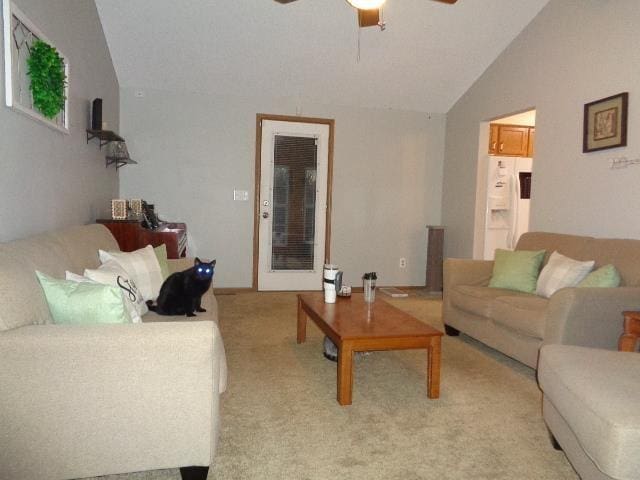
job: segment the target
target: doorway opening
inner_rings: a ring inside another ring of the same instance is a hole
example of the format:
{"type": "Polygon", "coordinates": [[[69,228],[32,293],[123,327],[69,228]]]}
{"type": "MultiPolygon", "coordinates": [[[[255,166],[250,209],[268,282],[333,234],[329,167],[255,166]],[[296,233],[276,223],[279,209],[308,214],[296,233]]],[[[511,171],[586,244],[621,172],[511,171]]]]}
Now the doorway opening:
{"type": "Polygon", "coordinates": [[[332,169],[333,157],[334,120],[326,119],[257,114],[254,225],[253,288],[260,291],[291,290],[321,290],[323,266],[330,258],[332,169]]]}
{"type": "Polygon", "coordinates": [[[534,108],[523,112],[481,122],[479,130],[479,139],[473,255],[475,259],[493,260],[496,248],[514,249],[520,236],[529,230],[532,178],[535,150],[535,130],[536,112],[534,108]]]}

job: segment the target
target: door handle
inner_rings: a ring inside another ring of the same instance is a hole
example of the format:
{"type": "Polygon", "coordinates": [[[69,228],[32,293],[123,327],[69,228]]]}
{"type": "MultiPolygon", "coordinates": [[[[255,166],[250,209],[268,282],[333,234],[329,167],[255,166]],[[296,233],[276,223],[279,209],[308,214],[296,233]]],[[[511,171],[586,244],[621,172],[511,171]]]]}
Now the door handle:
{"type": "Polygon", "coordinates": [[[266,211],[262,213],[262,217],[265,219],[269,218],[269,212],[266,212],[266,211]]]}

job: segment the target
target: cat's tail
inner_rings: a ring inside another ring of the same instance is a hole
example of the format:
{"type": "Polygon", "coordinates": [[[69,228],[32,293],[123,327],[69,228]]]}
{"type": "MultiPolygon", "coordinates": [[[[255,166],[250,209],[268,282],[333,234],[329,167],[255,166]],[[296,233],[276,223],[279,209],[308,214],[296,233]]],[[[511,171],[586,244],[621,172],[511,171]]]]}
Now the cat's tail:
{"type": "Polygon", "coordinates": [[[150,311],[157,311],[157,305],[154,305],[152,300],[149,300],[145,302],[147,306],[150,311]]]}

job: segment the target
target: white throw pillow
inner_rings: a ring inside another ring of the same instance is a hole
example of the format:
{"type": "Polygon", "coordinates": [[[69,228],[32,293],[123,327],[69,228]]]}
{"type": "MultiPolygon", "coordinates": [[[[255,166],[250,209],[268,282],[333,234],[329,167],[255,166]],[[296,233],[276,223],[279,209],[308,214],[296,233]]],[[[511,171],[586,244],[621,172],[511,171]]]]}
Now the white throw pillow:
{"type": "MultiPolygon", "coordinates": [[[[114,260],[103,264],[97,269],[86,269],[83,274],[87,279],[103,284],[115,286],[120,288],[133,323],[140,323],[142,315],[148,312],[147,306],[135,283],[124,270],[114,260]]],[[[73,277],[68,275],[71,271],[67,273],[67,280],[74,280],[77,275],[71,274],[73,277]]]]}
{"type": "Polygon", "coordinates": [[[99,283],[87,277],[80,275],[74,273],[69,271],[65,271],[65,279],[71,281],[77,282],[78,283],[84,282],[95,283],[99,283]]]}
{"type": "Polygon", "coordinates": [[[148,245],[146,247],[132,252],[107,252],[99,249],[99,256],[102,263],[110,261],[114,261],[120,265],[128,274],[130,278],[134,281],[142,295],[144,300],[156,300],[163,282],[163,278],[161,268],[156,255],[152,246],[148,245]]]}
{"type": "Polygon", "coordinates": [[[586,277],[593,268],[595,261],[578,261],[565,256],[555,251],[551,255],[548,262],[544,267],[539,275],[537,283],[536,294],[540,295],[547,298],[557,291],[563,288],[575,286],[586,277]]]}

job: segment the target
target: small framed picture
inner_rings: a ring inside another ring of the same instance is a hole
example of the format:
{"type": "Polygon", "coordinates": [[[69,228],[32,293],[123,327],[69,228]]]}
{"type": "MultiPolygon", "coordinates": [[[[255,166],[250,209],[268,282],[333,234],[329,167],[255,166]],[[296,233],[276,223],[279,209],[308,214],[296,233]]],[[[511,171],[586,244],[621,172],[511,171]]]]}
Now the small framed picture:
{"type": "Polygon", "coordinates": [[[619,147],[627,145],[628,92],[624,92],[619,94],[588,103],[584,105],[583,144],[583,152],[591,152],[611,148],[619,147]]]}
{"type": "Polygon", "coordinates": [[[129,199],[128,201],[131,214],[134,218],[137,218],[141,217],[142,213],[142,200],[140,199],[129,199]]]}
{"type": "Polygon", "coordinates": [[[111,203],[112,209],[111,207],[112,213],[112,219],[117,220],[123,220],[127,219],[127,203],[125,199],[112,199],[111,203]]]}

